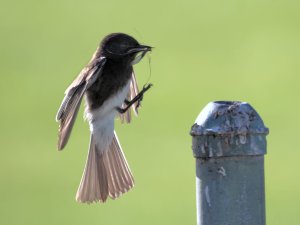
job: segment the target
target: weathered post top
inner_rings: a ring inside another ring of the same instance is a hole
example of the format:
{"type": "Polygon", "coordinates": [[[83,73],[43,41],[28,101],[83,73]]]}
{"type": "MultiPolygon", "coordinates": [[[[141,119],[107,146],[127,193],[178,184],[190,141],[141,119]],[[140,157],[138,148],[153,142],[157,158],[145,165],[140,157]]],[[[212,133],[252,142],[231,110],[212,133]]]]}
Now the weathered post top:
{"type": "Polygon", "coordinates": [[[196,187],[197,221],[197,225],[219,225],[223,224],[238,225],[265,225],[265,205],[264,182],[264,154],[266,154],[266,137],[268,131],[259,115],[248,103],[233,101],[216,101],[208,104],[199,115],[191,129],[193,154],[196,158],[196,187]]]}
{"type": "Polygon", "coordinates": [[[266,154],[266,136],[269,131],[264,125],[263,121],[255,110],[246,102],[232,101],[216,101],[208,104],[200,113],[191,129],[190,133],[193,137],[193,143],[192,147],[195,158],[204,158],[228,156],[232,156],[261,155],[266,154]]]}

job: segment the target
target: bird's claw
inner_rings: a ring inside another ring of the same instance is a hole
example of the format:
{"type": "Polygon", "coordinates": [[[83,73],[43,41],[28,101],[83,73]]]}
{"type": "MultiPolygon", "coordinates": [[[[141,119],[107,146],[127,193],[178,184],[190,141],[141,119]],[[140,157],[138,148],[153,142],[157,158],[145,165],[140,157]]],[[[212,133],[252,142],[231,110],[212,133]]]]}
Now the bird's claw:
{"type": "Polygon", "coordinates": [[[143,96],[145,92],[149,90],[149,89],[154,85],[150,83],[148,84],[146,86],[146,83],[143,87],[143,88],[139,94],[140,94],[140,96],[137,102],[137,104],[135,108],[138,109],[141,105],[141,101],[143,100],[143,96]]]}

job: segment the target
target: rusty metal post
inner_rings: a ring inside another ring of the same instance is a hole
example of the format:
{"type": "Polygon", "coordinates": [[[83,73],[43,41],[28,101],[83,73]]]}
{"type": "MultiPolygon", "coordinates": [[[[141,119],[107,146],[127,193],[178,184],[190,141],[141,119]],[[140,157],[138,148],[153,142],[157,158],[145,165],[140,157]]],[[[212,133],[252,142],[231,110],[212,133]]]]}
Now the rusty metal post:
{"type": "Polygon", "coordinates": [[[244,102],[216,101],[208,104],[199,115],[191,129],[193,154],[196,159],[196,183],[197,225],[265,225],[265,203],[264,180],[264,154],[266,154],[266,137],[268,131],[258,113],[248,104],[244,102]]]}

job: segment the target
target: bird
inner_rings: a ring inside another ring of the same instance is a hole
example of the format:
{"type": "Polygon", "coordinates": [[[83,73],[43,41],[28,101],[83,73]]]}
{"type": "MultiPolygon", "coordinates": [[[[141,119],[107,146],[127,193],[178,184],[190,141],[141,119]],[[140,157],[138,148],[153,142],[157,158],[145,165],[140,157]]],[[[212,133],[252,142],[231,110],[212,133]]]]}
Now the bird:
{"type": "Polygon", "coordinates": [[[152,47],[140,44],[136,39],[129,35],[124,33],[111,33],[104,37],[97,48],[90,61],[82,70],[76,78],[65,91],[65,95],[56,116],[56,121],[59,122],[58,141],[58,150],[63,150],[67,143],[83,98],[85,98],[85,103],[84,117],[88,121],[90,132],[90,141],[88,154],[84,170],[76,195],[76,201],[83,203],[104,203],[108,198],[115,199],[131,189],[134,185],[134,179],[131,171],[124,154],[114,128],[115,117],[120,116],[122,122],[130,123],[131,119],[131,109],[137,115],[140,104],[143,98],[144,93],[152,87],[152,84],[144,85],[143,89],[139,91],[135,74],[132,66],[137,63],[145,56],[147,52],[151,52],[152,47]]]}

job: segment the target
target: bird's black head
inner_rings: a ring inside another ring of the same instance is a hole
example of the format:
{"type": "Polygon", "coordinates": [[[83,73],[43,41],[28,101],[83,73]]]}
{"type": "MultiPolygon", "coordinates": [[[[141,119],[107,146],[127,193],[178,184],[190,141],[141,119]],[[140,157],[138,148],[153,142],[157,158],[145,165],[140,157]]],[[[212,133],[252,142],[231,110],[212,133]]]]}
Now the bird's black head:
{"type": "Polygon", "coordinates": [[[101,47],[101,53],[103,57],[117,61],[119,60],[126,61],[129,63],[134,64],[141,60],[146,53],[152,49],[151,47],[143,45],[141,45],[132,37],[126,34],[122,33],[113,33],[108,35],[103,39],[103,40],[100,45],[101,47]]]}

